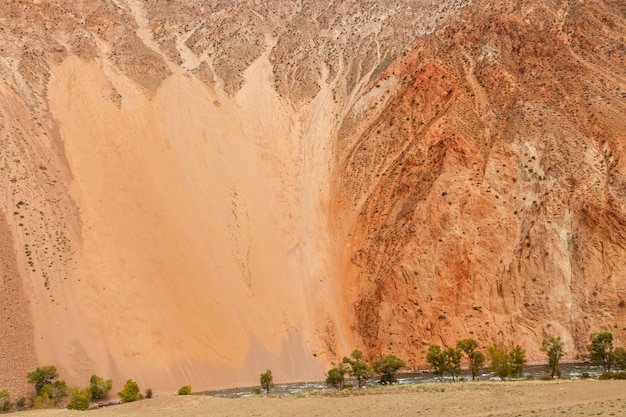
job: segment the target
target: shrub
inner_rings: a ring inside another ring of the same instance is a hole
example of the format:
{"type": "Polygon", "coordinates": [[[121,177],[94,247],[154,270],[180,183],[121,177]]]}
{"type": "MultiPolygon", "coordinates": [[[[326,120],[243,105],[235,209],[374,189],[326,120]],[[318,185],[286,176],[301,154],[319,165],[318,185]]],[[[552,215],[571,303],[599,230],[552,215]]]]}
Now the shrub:
{"type": "Polygon", "coordinates": [[[1,390],[0,393],[0,411],[5,413],[9,411],[10,411],[12,406],[10,393],[6,390],[1,390]]]}
{"type": "Polygon", "coordinates": [[[101,377],[96,375],[92,375],[90,379],[90,384],[89,388],[91,395],[92,400],[98,400],[103,398],[109,393],[112,388],[112,380],[105,380],[101,377]]]}
{"type": "Polygon", "coordinates": [[[553,377],[549,374],[545,374],[540,377],[541,382],[542,381],[554,380],[553,379],[553,377]]]}
{"type": "Polygon", "coordinates": [[[626,378],[626,372],[620,372],[606,371],[602,373],[598,379],[603,380],[613,379],[618,380],[625,380],[626,378]]]}
{"type": "Polygon", "coordinates": [[[379,359],[374,363],[373,368],[376,373],[380,374],[380,384],[391,384],[397,381],[396,375],[398,370],[407,365],[404,361],[400,359],[396,356],[391,354],[379,359]]]}
{"type": "Polygon", "coordinates": [[[186,386],[182,386],[178,391],[178,395],[191,395],[192,393],[192,387],[189,385],[184,385],[186,386]]]}
{"type": "Polygon", "coordinates": [[[142,399],[143,397],[141,394],[138,384],[134,381],[129,379],[125,384],[123,389],[118,393],[123,403],[136,401],[142,399]]]}
{"type": "Polygon", "coordinates": [[[24,397],[20,397],[16,402],[16,407],[21,410],[22,409],[26,408],[26,398],[24,397]]]}
{"type": "Polygon", "coordinates": [[[145,398],[149,399],[153,397],[153,390],[151,388],[147,388],[145,392],[145,398]]]}
{"type": "Polygon", "coordinates": [[[91,405],[91,398],[92,393],[90,387],[85,389],[74,389],[70,391],[70,399],[67,405],[67,409],[78,410],[88,410],[91,405]]]}
{"type": "Polygon", "coordinates": [[[267,392],[265,393],[269,393],[272,388],[274,387],[273,378],[271,370],[268,369],[266,372],[261,374],[260,377],[260,384],[262,388],[267,392]]]}
{"type": "Polygon", "coordinates": [[[42,390],[45,385],[51,385],[53,380],[59,377],[56,366],[42,366],[44,367],[39,367],[34,371],[27,374],[28,383],[34,384],[35,389],[37,395],[40,395],[42,390]]]}
{"type": "Polygon", "coordinates": [[[55,401],[51,398],[47,392],[44,392],[36,397],[33,402],[33,408],[36,409],[45,409],[54,408],[55,406],[55,401]]]}
{"type": "Polygon", "coordinates": [[[326,385],[332,386],[340,390],[344,388],[345,375],[347,371],[343,364],[341,364],[337,367],[333,368],[329,370],[327,377],[325,381],[326,385]]]}
{"type": "Polygon", "coordinates": [[[259,395],[263,392],[262,391],[260,387],[253,387],[252,390],[253,394],[258,395],[259,395]]]}

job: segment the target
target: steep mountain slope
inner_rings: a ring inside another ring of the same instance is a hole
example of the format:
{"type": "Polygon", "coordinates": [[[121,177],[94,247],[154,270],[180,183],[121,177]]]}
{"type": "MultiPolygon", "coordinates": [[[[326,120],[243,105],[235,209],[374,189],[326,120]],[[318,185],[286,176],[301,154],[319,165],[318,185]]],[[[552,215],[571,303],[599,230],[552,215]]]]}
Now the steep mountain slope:
{"type": "Polygon", "coordinates": [[[336,228],[343,231],[344,258],[349,271],[346,286],[355,309],[355,328],[372,357],[391,351],[405,352],[415,365],[422,363],[429,343],[452,345],[461,338],[473,337],[483,342],[521,343],[536,360],[541,339],[550,334],[563,336],[569,357],[585,352],[591,331],[612,331],[623,344],[626,340],[626,324],[622,299],[626,298],[626,166],[623,158],[626,142],[625,6],[620,2],[488,2],[466,9],[435,34],[419,40],[373,84],[347,116],[342,129],[335,203],[341,213],[336,228]]]}
{"type": "Polygon", "coordinates": [[[171,390],[186,382],[197,388],[253,384],[261,371],[271,367],[278,381],[321,379],[325,364],[355,345],[349,321],[351,307],[343,302],[340,277],[335,276],[327,220],[333,145],[342,115],[370,78],[381,72],[416,36],[427,32],[464,2],[377,3],[373,2],[223,2],[107,0],[75,2],[43,1],[11,1],[2,6],[2,104],[4,149],[3,208],[10,235],[6,235],[8,261],[16,264],[25,294],[21,308],[28,345],[13,343],[5,353],[9,358],[24,350],[31,358],[13,373],[17,379],[36,364],[56,363],[64,377],[77,384],[95,371],[120,383],[130,377],[157,390],[171,390]]]}
{"type": "Polygon", "coordinates": [[[0,86],[2,301],[8,319],[0,321],[3,342],[0,385],[24,391],[23,373],[39,364],[56,364],[71,383],[83,384],[93,372],[113,378],[118,384],[130,377],[158,391],[170,391],[189,382],[195,389],[255,384],[261,371],[271,367],[278,381],[320,379],[327,366],[357,346],[373,357],[392,350],[420,366],[428,343],[453,344],[459,336],[524,344],[534,355],[544,334],[564,335],[570,357],[583,350],[590,331],[609,328],[622,340],[626,333],[619,301],[626,296],[624,144],[626,128],[625,7],[616,1],[521,1],[514,5],[495,1],[282,1],[104,0],[65,2],[60,0],[12,1],[0,5],[0,86]]]}

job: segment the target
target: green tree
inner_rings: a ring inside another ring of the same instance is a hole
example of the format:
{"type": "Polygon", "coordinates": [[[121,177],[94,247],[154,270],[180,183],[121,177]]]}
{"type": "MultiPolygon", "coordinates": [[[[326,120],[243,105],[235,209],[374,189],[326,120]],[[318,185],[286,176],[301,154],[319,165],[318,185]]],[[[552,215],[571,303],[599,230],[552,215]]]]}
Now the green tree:
{"type": "Polygon", "coordinates": [[[522,376],[527,362],[526,357],[525,351],[520,345],[516,345],[509,353],[510,362],[511,366],[511,377],[520,377],[522,376]]]}
{"type": "Polygon", "coordinates": [[[133,402],[139,400],[143,398],[143,396],[138,385],[135,381],[129,379],[125,384],[123,389],[118,393],[123,403],[129,402],[133,402]]]}
{"type": "Polygon", "coordinates": [[[560,361],[564,354],[563,349],[563,344],[560,337],[549,336],[549,338],[543,339],[542,344],[541,351],[546,352],[548,358],[548,362],[546,368],[552,378],[556,376],[561,377],[560,361]]]}
{"type": "Polygon", "coordinates": [[[274,387],[273,378],[271,370],[268,369],[266,372],[261,374],[260,377],[260,384],[263,389],[265,389],[266,393],[269,393],[272,388],[274,387]]]}
{"type": "Polygon", "coordinates": [[[342,365],[344,364],[339,364],[339,366],[329,370],[325,383],[328,385],[338,389],[338,390],[342,390],[344,388],[345,378],[345,374],[347,373],[347,369],[342,365]]]}
{"type": "Polygon", "coordinates": [[[462,352],[459,348],[449,347],[443,351],[443,353],[445,360],[445,370],[451,374],[453,378],[453,380],[457,380],[459,375],[460,375],[461,369],[462,352]]]}
{"type": "Polygon", "coordinates": [[[446,358],[440,346],[431,344],[429,347],[427,354],[426,359],[429,364],[433,369],[433,373],[437,376],[440,381],[443,381],[443,376],[446,370],[446,358]]]}
{"type": "Polygon", "coordinates": [[[398,370],[406,366],[405,362],[394,355],[391,354],[379,359],[373,364],[373,368],[376,373],[380,374],[380,384],[392,384],[393,382],[397,382],[396,375],[398,370]]]}
{"type": "Polygon", "coordinates": [[[178,391],[178,395],[191,395],[192,393],[192,387],[189,385],[184,385],[186,386],[182,386],[178,391]]]}
{"type": "Polygon", "coordinates": [[[105,380],[101,377],[96,375],[92,375],[90,379],[90,384],[89,389],[91,393],[91,398],[94,400],[99,400],[103,398],[111,391],[112,387],[112,380],[105,380]]]}
{"type": "Polygon", "coordinates": [[[626,370],[626,350],[622,347],[617,347],[614,349],[613,356],[613,362],[615,366],[618,370],[626,370]]]}
{"type": "Polygon", "coordinates": [[[488,347],[488,358],[489,356],[491,370],[499,377],[503,380],[511,375],[512,369],[510,361],[510,357],[506,349],[500,346],[496,345],[492,345],[488,347]]]}
{"type": "Polygon", "coordinates": [[[351,358],[344,357],[342,362],[350,366],[348,373],[357,380],[358,386],[360,388],[375,374],[369,365],[361,360],[363,355],[361,351],[356,348],[351,354],[351,358]]]}
{"type": "Polygon", "coordinates": [[[484,364],[485,360],[485,355],[480,351],[476,350],[468,354],[469,364],[469,368],[472,374],[472,380],[475,380],[475,376],[479,373],[484,364]]]}
{"type": "Polygon", "coordinates": [[[591,343],[587,346],[592,362],[597,365],[602,365],[605,372],[611,369],[611,367],[613,356],[613,335],[608,332],[603,332],[599,333],[595,333],[591,335],[591,343]]]}
{"type": "Polygon", "coordinates": [[[470,339],[464,339],[457,342],[457,348],[461,349],[468,359],[469,363],[468,367],[472,374],[472,380],[475,380],[476,375],[480,372],[485,360],[485,355],[481,352],[477,350],[479,343],[474,339],[468,338],[470,339]]]}
{"type": "Polygon", "coordinates": [[[85,389],[76,389],[70,390],[70,399],[67,405],[67,409],[78,410],[88,410],[91,405],[91,398],[92,393],[89,387],[85,389]]]}
{"type": "Polygon", "coordinates": [[[45,385],[51,385],[53,380],[59,377],[56,366],[42,366],[44,367],[39,367],[34,371],[27,374],[28,383],[33,384],[37,395],[40,395],[42,390],[45,385]]]}

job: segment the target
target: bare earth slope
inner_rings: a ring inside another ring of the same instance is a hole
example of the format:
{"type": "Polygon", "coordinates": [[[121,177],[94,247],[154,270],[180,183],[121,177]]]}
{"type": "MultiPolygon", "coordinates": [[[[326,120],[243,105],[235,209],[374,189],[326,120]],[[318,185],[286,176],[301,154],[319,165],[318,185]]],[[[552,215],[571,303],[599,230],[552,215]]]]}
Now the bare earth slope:
{"type": "Polygon", "coordinates": [[[278,382],[320,379],[329,364],[359,346],[372,357],[391,350],[420,367],[428,342],[451,344],[461,337],[521,343],[534,354],[545,333],[564,335],[570,357],[583,350],[590,331],[610,328],[621,341],[626,337],[621,300],[626,297],[624,141],[626,116],[624,59],[625,9],[619,1],[558,2],[529,0],[512,6],[492,1],[284,1],[102,0],[67,2],[59,0],[8,1],[0,5],[0,242],[2,246],[2,305],[11,311],[0,322],[3,358],[14,358],[19,365],[0,370],[0,386],[25,391],[23,374],[37,364],[55,364],[71,384],[82,384],[94,372],[123,383],[128,377],[162,392],[190,383],[196,389],[255,384],[261,371],[271,367],[278,382]]]}

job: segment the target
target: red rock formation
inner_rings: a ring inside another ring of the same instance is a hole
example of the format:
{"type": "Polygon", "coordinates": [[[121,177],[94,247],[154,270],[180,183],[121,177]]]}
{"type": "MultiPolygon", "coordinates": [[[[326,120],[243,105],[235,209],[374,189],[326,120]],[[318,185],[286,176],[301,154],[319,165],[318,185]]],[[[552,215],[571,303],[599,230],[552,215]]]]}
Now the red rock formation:
{"type": "Polygon", "coordinates": [[[372,357],[389,352],[402,352],[414,366],[423,365],[428,343],[452,345],[461,338],[474,337],[484,345],[494,342],[521,343],[537,361],[541,339],[549,334],[564,337],[569,358],[584,352],[591,331],[612,331],[621,343],[626,342],[626,324],[620,302],[625,297],[626,167],[621,156],[625,148],[626,88],[623,41],[626,22],[623,5],[608,1],[568,4],[527,1],[513,5],[492,1],[469,7],[434,34],[419,40],[364,93],[378,96],[381,84],[393,81],[377,106],[366,112],[356,104],[347,118],[337,172],[336,202],[341,214],[337,227],[344,232],[339,245],[349,245],[343,256],[350,266],[348,285],[355,308],[354,326],[372,357]]]}
{"type": "Polygon", "coordinates": [[[583,351],[591,331],[611,330],[624,345],[626,333],[620,301],[626,297],[624,238],[626,234],[625,134],[626,130],[625,7],[616,0],[589,0],[583,3],[540,0],[504,1],[292,1],[96,0],[85,2],[9,0],[0,5],[0,238],[2,245],[2,306],[11,306],[8,322],[0,322],[3,358],[21,358],[13,373],[0,372],[0,388],[27,389],[22,374],[35,365],[55,364],[70,383],[81,385],[93,372],[121,382],[129,378],[166,392],[188,383],[195,387],[250,385],[270,366],[279,382],[322,378],[324,368],[358,346],[372,358],[390,351],[421,367],[428,343],[454,344],[458,338],[473,337],[483,343],[521,343],[536,360],[541,339],[550,333],[564,337],[569,358],[583,351]],[[17,335],[9,334],[13,325],[23,330],[17,335]]]}

